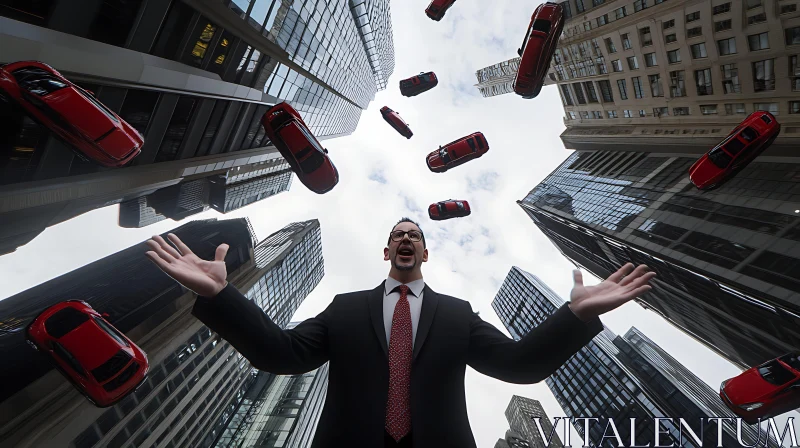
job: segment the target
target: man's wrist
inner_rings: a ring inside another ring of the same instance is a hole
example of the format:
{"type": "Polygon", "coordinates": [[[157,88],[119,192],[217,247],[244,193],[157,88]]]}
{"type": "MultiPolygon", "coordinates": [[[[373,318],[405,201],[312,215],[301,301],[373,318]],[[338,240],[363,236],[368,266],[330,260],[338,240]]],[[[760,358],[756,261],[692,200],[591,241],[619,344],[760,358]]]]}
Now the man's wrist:
{"type": "Polygon", "coordinates": [[[577,318],[585,323],[591,322],[590,321],[594,318],[590,316],[586,316],[582,309],[581,309],[577,306],[571,302],[569,302],[568,307],[577,318]]]}

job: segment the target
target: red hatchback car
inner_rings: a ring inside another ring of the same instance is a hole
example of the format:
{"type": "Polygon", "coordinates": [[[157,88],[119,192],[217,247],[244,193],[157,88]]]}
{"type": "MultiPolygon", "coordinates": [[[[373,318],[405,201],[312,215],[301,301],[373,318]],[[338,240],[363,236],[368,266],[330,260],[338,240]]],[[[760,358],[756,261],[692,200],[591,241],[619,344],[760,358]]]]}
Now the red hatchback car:
{"type": "Polygon", "coordinates": [[[527,99],[535,98],[540,92],[558,41],[564,27],[563,10],[559,4],[548,2],[538,6],[534,12],[526,35],[518,52],[521,57],[518,71],[513,84],[514,91],[519,95],[527,99]]]}
{"type": "Polygon", "coordinates": [[[480,157],[488,151],[489,147],[487,140],[481,132],[476,132],[452,142],[428,154],[426,161],[429,169],[433,172],[441,173],[469,161],[480,157]]]}
{"type": "Polygon", "coordinates": [[[750,424],[757,423],[759,418],[764,419],[782,414],[800,407],[800,352],[794,352],[772,360],[747,370],[736,377],[723,381],[720,387],[720,396],[727,406],[737,415],[750,424]]]}
{"type": "Polygon", "coordinates": [[[48,308],[37,316],[27,329],[28,342],[39,351],[49,355],[57,368],[90,402],[100,407],[107,407],[115,404],[140,385],[145,379],[149,369],[148,357],[139,347],[105,320],[103,316],[98,313],[85,302],[74,300],[59,303],[48,308]]]}
{"type": "Polygon", "coordinates": [[[426,72],[428,73],[421,72],[420,74],[400,81],[400,88],[402,96],[411,97],[429,90],[438,85],[438,79],[434,72],[426,72]]]}
{"type": "Polygon", "coordinates": [[[693,164],[689,170],[690,180],[698,189],[705,190],[714,188],[730,178],[752,161],[772,144],[779,134],[781,127],[773,115],[765,111],[757,111],[749,116],[726,137],[723,141],[693,164]]]}
{"type": "Polygon", "coordinates": [[[433,20],[440,21],[443,17],[446,12],[455,2],[455,0],[433,0],[429,5],[425,11],[427,16],[433,20]]]}
{"type": "Polygon", "coordinates": [[[449,199],[447,200],[438,202],[430,205],[428,210],[430,219],[435,220],[444,220],[452,218],[464,217],[470,215],[471,211],[470,207],[467,201],[463,200],[455,200],[449,199]]]}
{"type": "Polygon", "coordinates": [[[328,152],[313,135],[296,110],[286,102],[282,102],[268,109],[262,117],[261,122],[267,135],[290,165],[302,183],[308,188],[316,193],[321,194],[328,192],[338,183],[339,179],[338,171],[328,156],[328,152]]]}
{"type": "Polygon", "coordinates": [[[17,103],[33,118],[49,129],[59,138],[72,147],[78,157],[84,160],[90,160],[107,167],[119,167],[127,164],[140,153],[144,140],[140,133],[94,97],[93,94],[72,83],[47,64],[33,61],[23,61],[0,66],[0,97],[8,97],[17,103]]]}
{"type": "Polygon", "coordinates": [[[414,136],[407,123],[400,117],[398,112],[394,111],[387,106],[385,106],[380,109],[380,111],[385,121],[389,124],[402,135],[408,139],[414,136]]]}

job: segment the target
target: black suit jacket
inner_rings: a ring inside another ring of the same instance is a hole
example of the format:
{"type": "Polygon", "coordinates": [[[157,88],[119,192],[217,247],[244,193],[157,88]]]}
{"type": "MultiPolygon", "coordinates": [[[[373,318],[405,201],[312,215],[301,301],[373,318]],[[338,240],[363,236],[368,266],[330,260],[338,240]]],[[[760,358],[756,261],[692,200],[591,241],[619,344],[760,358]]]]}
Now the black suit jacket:
{"type": "MultiPolygon", "coordinates": [[[[374,289],[337,295],[323,312],[289,330],[283,330],[271,321],[262,310],[230,284],[214,298],[198,297],[192,313],[230,343],[258,369],[277,374],[298,374],[310,371],[329,361],[329,380],[327,397],[314,438],[312,448],[379,448],[384,445],[385,417],[389,381],[388,350],[384,326],[383,303],[384,283],[374,289]]],[[[577,318],[566,304],[519,341],[512,340],[474,313],[469,302],[435,292],[426,285],[413,353],[411,385],[412,440],[414,448],[476,448],[468,419],[464,383],[466,366],[503,381],[521,384],[536,383],[546,378],[603,329],[599,319],[586,323],[577,318]]]]}

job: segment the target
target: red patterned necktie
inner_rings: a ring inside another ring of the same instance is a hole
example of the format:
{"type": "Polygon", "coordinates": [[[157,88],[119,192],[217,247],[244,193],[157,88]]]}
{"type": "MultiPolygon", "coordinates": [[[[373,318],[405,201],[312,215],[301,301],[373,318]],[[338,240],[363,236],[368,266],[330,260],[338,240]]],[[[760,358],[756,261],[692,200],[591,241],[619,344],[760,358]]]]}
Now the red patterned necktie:
{"type": "Polygon", "coordinates": [[[412,326],[410,308],[407,296],[409,288],[405,285],[400,285],[400,298],[395,307],[390,335],[389,354],[389,389],[386,412],[385,429],[397,442],[411,430],[410,399],[410,379],[412,355],[412,326]]]}

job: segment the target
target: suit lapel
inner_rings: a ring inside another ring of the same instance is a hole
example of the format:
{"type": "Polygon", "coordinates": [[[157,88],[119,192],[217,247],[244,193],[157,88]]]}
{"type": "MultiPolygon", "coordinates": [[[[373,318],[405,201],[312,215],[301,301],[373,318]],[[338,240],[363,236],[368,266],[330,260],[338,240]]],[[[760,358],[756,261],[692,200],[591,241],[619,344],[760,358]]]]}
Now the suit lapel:
{"type": "Polygon", "coordinates": [[[413,359],[415,361],[425,341],[434,318],[439,299],[438,294],[425,285],[423,292],[422,306],[416,336],[413,352],[413,359]]]}
{"type": "Polygon", "coordinates": [[[388,360],[388,345],[386,339],[383,311],[384,281],[376,288],[369,292],[368,301],[370,314],[373,327],[387,360],[388,360]]]}

